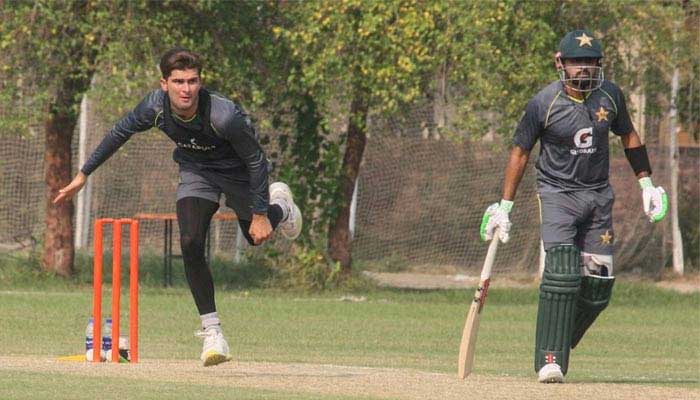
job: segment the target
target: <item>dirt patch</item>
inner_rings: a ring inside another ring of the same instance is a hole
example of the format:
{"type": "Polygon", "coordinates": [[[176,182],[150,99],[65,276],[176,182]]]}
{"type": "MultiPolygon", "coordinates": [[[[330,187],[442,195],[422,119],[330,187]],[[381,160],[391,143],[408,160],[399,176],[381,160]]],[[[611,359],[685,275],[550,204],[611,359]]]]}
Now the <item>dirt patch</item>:
{"type": "Polygon", "coordinates": [[[465,380],[459,380],[455,375],[403,369],[373,368],[333,365],[244,362],[233,362],[206,369],[194,360],[144,360],[137,364],[105,364],[93,365],[82,362],[62,362],[52,359],[23,356],[0,356],[0,376],[3,370],[62,373],[80,376],[133,378],[151,381],[202,384],[226,387],[265,389],[294,393],[307,393],[320,396],[333,395],[417,400],[432,399],[448,400],[453,399],[476,398],[484,400],[495,399],[531,399],[568,400],[582,398],[603,398],[613,400],[642,399],[700,399],[697,391],[690,389],[643,385],[608,383],[578,383],[559,385],[540,385],[533,379],[472,375],[465,380]]]}
{"type": "Polygon", "coordinates": [[[665,289],[674,290],[683,293],[700,293],[700,272],[679,277],[677,276],[672,276],[666,277],[662,280],[656,283],[657,287],[665,289]]]}
{"type": "MultiPolygon", "coordinates": [[[[386,287],[410,289],[475,289],[479,282],[479,275],[451,274],[430,274],[409,272],[393,273],[364,271],[363,275],[382,287],[386,287]]],[[[503,276],[492,279],[494,286],[503,287],[534,288],[536,284],[533,278],[525,279],[515,279],[503,276]]]]}
{"type": "MultiPolygon", "coordinates": [[[[468,275],[456,273],[442,274],[434,274],[415,272],[401,272],[395,273],[364,271],[363,275],[382,287],[413,289],[473,289],[477,287],[479,280],[479,275],[468,275]]],[[[620,280],[641,282],[646,281],[662,289],[671,290],[683,293],[700,293],[700,274],[691,274],[683,277],[670,277],[661,281],[655,281],[635,275],[619,275],[620,280]]],[[[537,288],[538,280],[536,275],[511,275],[500,275],[493,278],[491,287],[526,288],[537,288]]]]}

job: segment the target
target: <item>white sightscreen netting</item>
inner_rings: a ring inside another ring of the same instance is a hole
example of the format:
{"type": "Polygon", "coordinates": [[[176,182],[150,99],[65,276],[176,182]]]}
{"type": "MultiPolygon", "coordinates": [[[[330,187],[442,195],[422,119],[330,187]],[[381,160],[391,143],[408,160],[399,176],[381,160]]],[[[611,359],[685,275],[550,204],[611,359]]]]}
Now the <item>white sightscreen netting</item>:
{"type": "MultiPolygon", "coordinates": [[[[475,273],[481,268],[488,246],[479,240],[479,228],[484,209],[501,198],[504,171],[508,158],[507,148],[482,140],[457,142],[431,134],[432,126],[427,122],[432,117],[419,109],[408,118],[375,124],[368,139],[358,184],[353,260],[391,270],[408,268],[426,271],[467,271],[475,273]]],[[[670,217],[656,225],[650,224],[642,213],[641,191],[616,137],[611,135],[610,179],[616,194],[614,210],[615,269],[657,274],[670,254],[669,244],[664,240],[670,223],[670,217]]],[[[540,253],[539,206],[537,198],[534,166],[539,150],[538,145],[533,151],[525,174],[519,187],[511,217],[513,224],[510,242],[499,246],[495,266],[498,271],[533,272],[538,270],[540,253]]],[[[655,184],[670,188],[667,166],[668,148],[656,146],[652,135],[649,146],[655,184]]]]}

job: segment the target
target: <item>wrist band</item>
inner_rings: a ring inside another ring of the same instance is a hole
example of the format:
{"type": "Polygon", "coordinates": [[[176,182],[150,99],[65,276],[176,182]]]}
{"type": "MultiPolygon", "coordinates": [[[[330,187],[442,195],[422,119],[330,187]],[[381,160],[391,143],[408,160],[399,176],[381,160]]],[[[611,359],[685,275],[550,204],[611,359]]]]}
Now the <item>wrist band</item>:
{"type": "Polygon", "coordinates": [[[638,147],[625,149],[625,154],[635,174],[639,174],[641,172],[647,172],[650,176],[652,172],[650,164],[645,145],[638,147]]]}
{"type": "Polygon", "coordinates": [[[514,202],[509,200],[502,199],[500,202],[499,207],[507,213],[509,213],[511,210],[513,206],[514,202]]]}
{"type": "Polygon", "coordinates": [[[653,184],[650,177],[643,177],[638,180],[639,184],[642,189],[644,189],[648,187],[653,187],[653,184]]]}

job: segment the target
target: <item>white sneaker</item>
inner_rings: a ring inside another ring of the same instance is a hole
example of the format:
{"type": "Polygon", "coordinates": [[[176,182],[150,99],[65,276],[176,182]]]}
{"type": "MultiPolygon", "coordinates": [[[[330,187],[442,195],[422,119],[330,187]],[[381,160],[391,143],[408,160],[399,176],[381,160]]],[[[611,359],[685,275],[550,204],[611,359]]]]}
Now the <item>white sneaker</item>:
{"type": "Polygon", "coordinates": [[[563,383],[563,374],[559,365],[555,363],[548,363],[543,366],[538,373],[538,381],[541,383],[563,383]]]}
{"type": "Polygon", "coordinates": [[[281,222],[278,227],[283,236],[289,240],[293,240],[297,238],[301,232],[302,226],[302,216],[298,206],[294,203],[292,193],[288,185],[282,182],[275,182],[270,185],[270,204],[278,204],[285,211],[287,215],[286,219],[281,222]]]}
{"type": "Polygon", "coordinates": [[[195,332],[195,336],[199,337],[204,339],[203,348],[200,358],[203,362],[204,367],[209,366],[217,365],[224,362],[230,361],[232,357],[229,352],[229,347],[227,342],[224,338],[220,328],[218,327],[211,327],[204,331],[195,332]]]}

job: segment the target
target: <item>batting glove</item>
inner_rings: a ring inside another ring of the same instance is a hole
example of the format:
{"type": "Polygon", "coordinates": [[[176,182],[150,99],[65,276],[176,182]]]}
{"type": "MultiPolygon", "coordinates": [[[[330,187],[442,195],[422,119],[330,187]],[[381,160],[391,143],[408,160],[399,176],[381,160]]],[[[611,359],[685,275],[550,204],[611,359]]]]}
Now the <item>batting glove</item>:
{"type": "Polygon", "coordinates": [[[509,218],[509,213],[513,206],[513,202],[508,200],[503,199],[500,203],[495,203],[489,206],[483,215],[480,227],[480,235],[482,240],[487,241],[492,240],[495,229],[498,228],[498,237],[502,243],[506,243],[509,239],[509,234],[512,224],[509,218]]]}
{"type": "Polygon", "coordinates": [[[638,180],[641,188],[642,188],[643,206],[644,211],[651,222],[657,222],[662,220],[666,215],[668,208],[668,197],[662,186],[655,187],[652,182],[650,177],[644,177],[638,180]]]}

